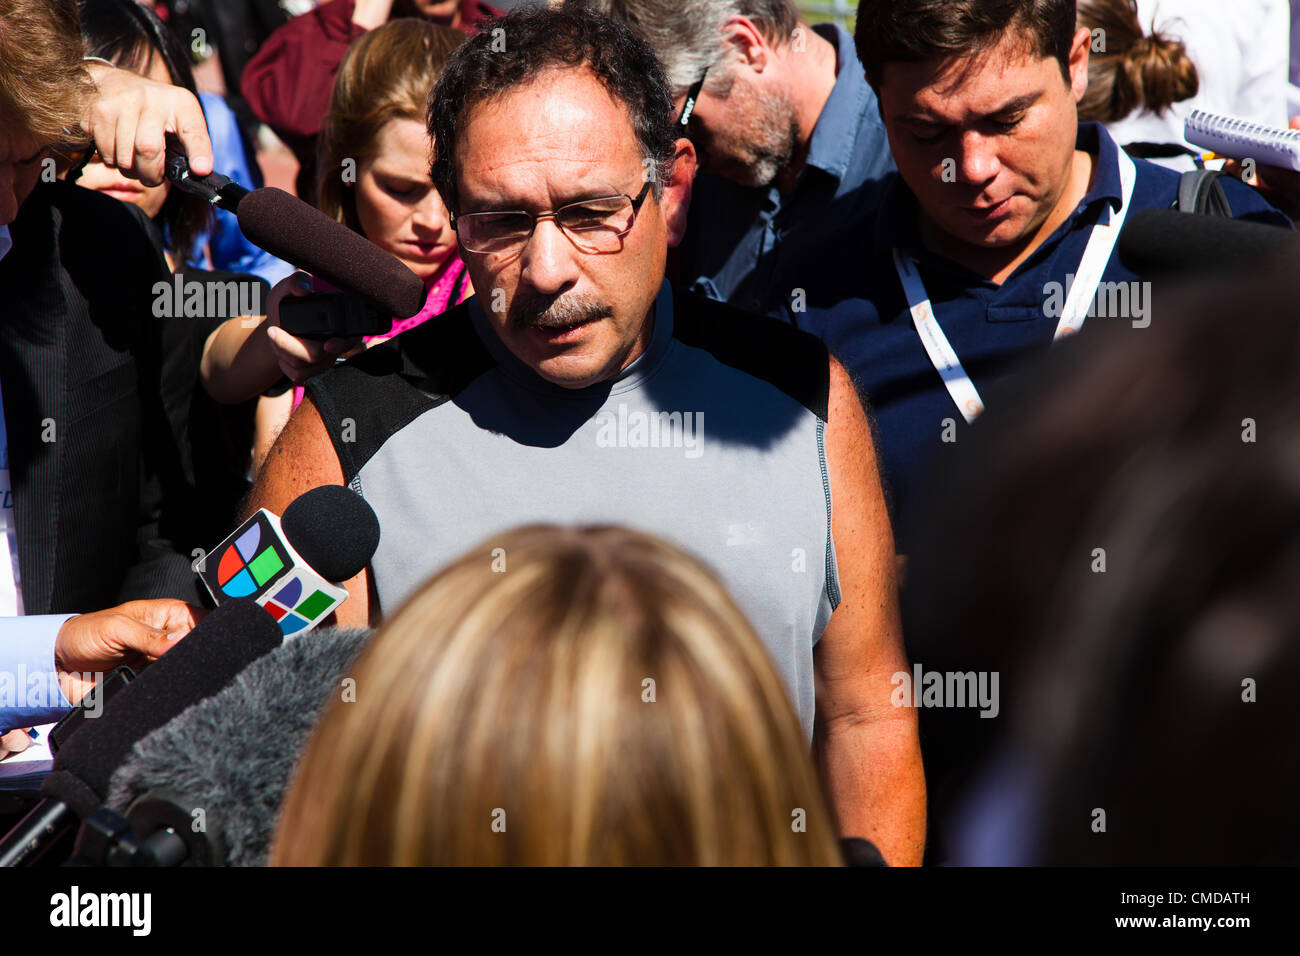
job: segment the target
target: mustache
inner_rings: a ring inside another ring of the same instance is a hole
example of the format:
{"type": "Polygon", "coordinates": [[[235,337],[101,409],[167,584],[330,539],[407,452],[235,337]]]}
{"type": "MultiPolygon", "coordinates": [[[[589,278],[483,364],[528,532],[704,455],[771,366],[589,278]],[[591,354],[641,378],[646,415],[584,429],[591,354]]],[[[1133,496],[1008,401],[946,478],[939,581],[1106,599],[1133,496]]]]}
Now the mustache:
{"type": "Polygon", "coordinates": [[[508,323],[516,329],[538,328],[543,329],[557,328],[613,316],[613,309],[608,304],[584,297],[574,298],[561,298],[525,294],[518,295],[510,302],[507,314],[508,323]]]}

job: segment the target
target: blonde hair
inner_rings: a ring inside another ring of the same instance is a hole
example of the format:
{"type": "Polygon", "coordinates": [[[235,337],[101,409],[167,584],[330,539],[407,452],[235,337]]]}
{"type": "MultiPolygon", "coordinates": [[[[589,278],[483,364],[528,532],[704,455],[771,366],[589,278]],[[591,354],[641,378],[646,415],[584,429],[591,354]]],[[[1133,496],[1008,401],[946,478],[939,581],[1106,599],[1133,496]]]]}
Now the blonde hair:
{"type": "Polygon", "coordinates": [[[82,61],[83,47],[76,5],[70,0],[0,0],[0,121],[16,124],[23,131],[38,138],[53,141],[67,141],[85,136],[80,127],[84,107],[94,93],[94,87],[82,61]]]}
{"type": "Polygon", "coordinates": [[[333,701],[309,743],[286,798],[271,856],[273,865],[836,865],[842,862],[831,817],[799,723],[763,646],[723,586],[701,564],[658,539],[622,528],[528,526],[484,542],[430,580],[379,632],[354,666],[355,702],[333,701]]]}
{"type": "Polygon", "coordinates": [[[354,190],[343,180],[342,165],[346,158],[358,165],[376,154],[379,131],[392,119],[412,119],[424,125],[428,98],[451,52],[468,39],[463,32],[415,18],[400,18],[364,34],[349,47],[335,77],[329,108],[323,122],[318,158],[318,207],[326,214],[357,232],[362,232],[356,211],[354,190]]]}

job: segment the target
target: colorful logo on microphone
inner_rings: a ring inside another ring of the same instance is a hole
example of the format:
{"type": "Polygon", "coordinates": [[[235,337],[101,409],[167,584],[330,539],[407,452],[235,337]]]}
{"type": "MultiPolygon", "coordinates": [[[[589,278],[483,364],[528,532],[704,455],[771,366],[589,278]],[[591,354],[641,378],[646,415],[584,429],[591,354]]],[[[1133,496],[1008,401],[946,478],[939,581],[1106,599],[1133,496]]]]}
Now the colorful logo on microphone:
{"type": "Polygon", "coordinates": [[[269,597],[261,606],[278,621],[283,634],[288,635],[308,627],[327,614],[336,606],[336,598],[308,584],[306,588],[302,579],[295,574],[274,594],[269,597]]]}
{"type": "Polygon", "coordinates": [[[217,547],[200,572],[200,576],[218,603],[233,598],[250,598],[263,607],[278,623],[283,633],[288,635],[314,627],[348,597],[346,590],[332,586],[298,558],[283,537],[274,518],[263,510],[259,510],[217,547]]]}
{"type": "Polygon", "coordinates": [[[257,598],[274,584],[293,563],[271,527],[262,515],[258,514],[252,519],[220,556],[216,577],[216,584],[224,596],[232,598],[257,598]]]}

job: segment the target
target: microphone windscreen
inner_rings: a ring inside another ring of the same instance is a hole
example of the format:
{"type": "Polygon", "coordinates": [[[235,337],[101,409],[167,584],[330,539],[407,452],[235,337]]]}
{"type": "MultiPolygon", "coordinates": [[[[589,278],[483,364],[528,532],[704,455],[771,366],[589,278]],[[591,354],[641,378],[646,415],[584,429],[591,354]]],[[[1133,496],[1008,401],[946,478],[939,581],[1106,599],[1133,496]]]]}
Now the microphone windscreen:
{"type": "Polygon", "coordinates": [[[1282,227],[1218,216],[1194,214],[1165,209],[1145,209],[1130,216],[1122,230],[1118,245],[1120,260],[1126,268],[1140,276],[1185,275],[1198,278],[1220,273],[1248,270],[1273,257],[1297,248],[1297,233],[1282,227]]]}
{"type": "Polygon", "coordinates": [[[138,797],[151,791],[170,791],[205,809],[206,823],[227,853],[226,865],[253,866],[264,865],[280,807],[297,761],[327,704],[343,693],[342,680],[372,634],[369,629],[324,629],[314,632],[308,640],[290,640],[243,671],[220,693],[185,712],[140,741],[112,778],[106,803],[123,814],[138,797]]]}
{"type": "Polygon", "coordinates": [[[287,506],[281,518],[281,529],[288,542],[309,566],[328,581],[336,583],[348,580],[365,568],[376,551],[380,536],[379,522],[372,508],[361,496],[342,486],[324,485],[305,492],[287,506]]]}
{"type": "Polygon", "coordinates": [[[105,705],[102,715],[85,721],[59,750],[54,763],[54,771],[42,786],[42,795],[64,799],[77,810],[84,794],[80,789],[64,792],[58,781],[67,775],[75,776],[103,799],[110,779],[137,741],[196,703],[216,694],[247,666],[282,643],[281,629],[266,611],[248,599],[223,602],[165,654],[152,663],[105,705]]]}
{"type": "Polygon", "coordinates": [[[301,200],[277,188],[264,187],[252,191],[240,201],[236,215],[240,229],[248,239],[269,252],[327,281],[340,289],[360,294],[397,318],[406,318],[419,312],[425,304],[426,290],[421,279],[400,261],[365,238],[301,200]]]}

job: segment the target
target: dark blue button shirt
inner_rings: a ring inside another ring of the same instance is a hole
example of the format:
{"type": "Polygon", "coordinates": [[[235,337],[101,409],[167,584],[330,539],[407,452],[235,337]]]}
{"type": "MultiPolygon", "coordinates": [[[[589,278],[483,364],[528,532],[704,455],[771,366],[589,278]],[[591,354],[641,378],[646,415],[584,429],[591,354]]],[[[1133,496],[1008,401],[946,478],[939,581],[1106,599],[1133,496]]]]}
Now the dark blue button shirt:
{"type": "Polygon", "coordinates": [[[751,311],[787,317],[790,306],[833,272],[858,266],[844,254],[852,236],[882,196],[883,178],[895,168],[873,91],[868,86],[850,34],[830,23],[812,28],[837,47],[838,69],[835,84],[811,135],[807,162],[789,196],[783,197],[777,187],[749,188],[709,174],[696,177],[679,264],[679,280],[692,290],[751,311]]]}
{"type": "MultiPolygon", "coordinates": [[[[1064,284],[1067,276],[1076,273],[1091,231],[1106,209],[1120,205],[1121,187],[1116,143],[1099,124],[1081,123],[1076,146],[1096,156],[1091,187],[1070,217],[999,286],[954,262],[926,250],[920,240],[916,198],[896,174],[890,175],[885,198],[872,223],[861,223],[853,242],[836,257],[854,266],[828,274],[809,295],[807,312],[788,315],[795,324],[821,338],[852,374],[874,419],[877,449],[892,515],[904,515],[908,496],[930,458],[942,446],[945,428],[958,436],[966,424],[925,351],[911,319],[890,251],[896,246],[916,258],[937,319],[968,375],[981,395],[1021,354],[1049,348],[1060,313],[1048,309],[1050,283],[1064,284]]],[[[1180,173],[1136,159],[1137,175],[1129,215],[1144,208],[1169,208],[1176,200],[1180,173]]],[[[1229,176],[1221,180],[1235,217],[1289,226],[1290,222],[1249,187],[1229,176]]],[[[1129,282],[1138,279],[1112,255],[1101,282],[1129,282]]],[[[1091,317],[1087,323],[1135,321],[1132,317],[1091,317]]],[[[905,529],[898,531],[900,550],[906,550],[905,529]]]]}

